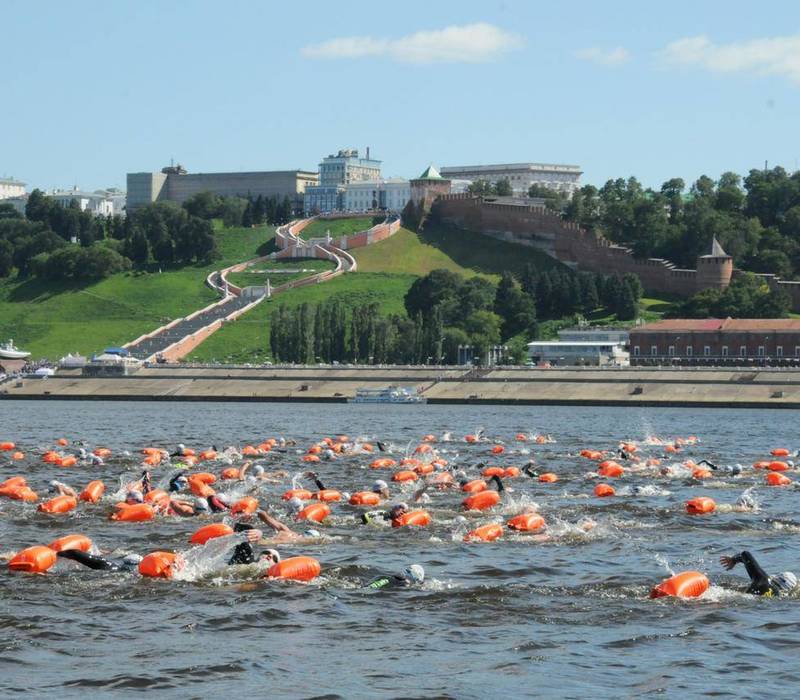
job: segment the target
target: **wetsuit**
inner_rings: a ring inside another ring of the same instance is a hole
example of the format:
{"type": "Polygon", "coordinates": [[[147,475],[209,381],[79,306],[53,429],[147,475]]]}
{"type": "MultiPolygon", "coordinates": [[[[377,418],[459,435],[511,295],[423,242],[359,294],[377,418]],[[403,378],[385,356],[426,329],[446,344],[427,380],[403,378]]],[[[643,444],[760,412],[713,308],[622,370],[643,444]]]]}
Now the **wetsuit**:
{"type": "Polygon", "coordinates": [[[177,481],[182,478],[186,479],[184,472],[179,472],[169,480],[168,492],[177,492],[182,490],[182,486],[177,485],[177,481]]]}
{"type": "MultiPolygon", "coordinates": [[[[256,561],[256,555],[249,541],[246,541],[236,546],[231,557],[228,562],[228,565],[245,564],[250,564],[256,561]]],[[[234,532],[244,532],[248,530],[254,529],[253,526],[246,523],[236,523],[234,526],[234,532]]]]}
{"type": "Polygon", "coordinates": [[[75,561],[93,570],[116,571],[131,571],[137,568],[138,564],[132,560],[117,558],[111,559],[78,550],[65,550],[57,553],[57,556],[63,558],[75,561]]]}
{"type": "Polygon", "coordinates": [[[209,508],[212,512],[217,513],[222,512],[228,510],[228,508],[216,495],[212,495],[207,497],[207,501],[209,508]]]}
{"type": "Polygon", "coordinates": [[[702,465],[708,466],[711,470],[716,471],[720,470],[724,472],[729,473],[733,475],[737,475],[741,473],[741,468],[737,465],[726,465],[720,468],[717,464],[712,463],[706,459],[703,459],[697,462],[697,466],[702,465]]]}
{"type": "Polygon", "coordinates": [[[368,524],[372,523],[375,519],[391,520],[390,512],[386,511],[381,511],[376,510],[372,511],[368,511],[361,514],[361,520],[363,524],[368,524]]]}
{"type": "Polygon", "coordinates": [[[731,558],[736,563],[743,563],[751,582],[746,593],[765,596],[775,596],[780,595],[780,588],[772,582],[770,578],[748,551],[744,551],[731,558]]]}
{"type": "Polygon", "coordinates": [[[539,474],[534,468],[534,463],[530,462],[523,467],[523,472],[527,475],[532,478],[538,478],[539,474]]]}
{"type": "Polygon", "coordinates": [[[406,587],[410,585],[409,581],[405,577],[396,575],[385,575],[383,576],[378,576],[365,584],[364,588],[376,589],[380,589],[389,588],[387,589],[406,587]]]}
{"type": "Polygon", "coordinates": [[[381,441],[376,441],[376,444],[381,452],[385,452],[387,448],[385,444],[381,441]]]}

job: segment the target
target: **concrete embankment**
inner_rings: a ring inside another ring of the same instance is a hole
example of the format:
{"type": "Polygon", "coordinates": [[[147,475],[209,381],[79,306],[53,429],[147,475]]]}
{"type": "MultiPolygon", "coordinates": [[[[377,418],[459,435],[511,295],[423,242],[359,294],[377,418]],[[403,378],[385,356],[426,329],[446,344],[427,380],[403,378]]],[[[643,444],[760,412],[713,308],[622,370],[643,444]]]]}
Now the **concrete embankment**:
{"type": "Polygon", "coordinates": [[[778,408],[800,408],[800,370],[755,369],[526,369],[466,370],[459,368],[300,367],[296,368],[206,367],[167,365],[144,368],[127,377],[84,377],[77,371],[61,372],[47,379],[32,378],[16,379],[0,384],[0,399],[217,401],[279,401],[346,402],[360,388],[376,388],[391,385],[416,387],[430,403],[457,403],[531,405],[589,405],[778,408]]]}

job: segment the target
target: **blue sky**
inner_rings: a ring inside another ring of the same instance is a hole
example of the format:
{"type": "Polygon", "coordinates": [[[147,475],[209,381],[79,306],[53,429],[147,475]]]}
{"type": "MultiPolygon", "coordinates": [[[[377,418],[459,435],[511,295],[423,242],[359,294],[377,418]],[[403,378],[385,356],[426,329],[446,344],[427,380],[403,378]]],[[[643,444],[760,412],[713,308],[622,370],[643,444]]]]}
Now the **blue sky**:
{"type": "Polygon", "coordinates": [[[372,155],[384,161],[384,175],[415,176],[427,166],[529,161],[573,163],[584,167],[584,181],[600,185],[608,178],[634,174],[651,187],[674,175],[687,179],[777,164],[794,171],[800,160],[800,6],[796,1],[762,3],[708,0],[701,2],[543,2],[522,0],[363,2],[157,2],[153,0],[67,3],[3,0],[0,6],[5,74],[0,112],[0,176],[14,176],[34,186],[124,186],[126,171],[158,170],[173,157],[192,171],[315,169],[321,157],[342,147],[371,147],[372,155]]]}

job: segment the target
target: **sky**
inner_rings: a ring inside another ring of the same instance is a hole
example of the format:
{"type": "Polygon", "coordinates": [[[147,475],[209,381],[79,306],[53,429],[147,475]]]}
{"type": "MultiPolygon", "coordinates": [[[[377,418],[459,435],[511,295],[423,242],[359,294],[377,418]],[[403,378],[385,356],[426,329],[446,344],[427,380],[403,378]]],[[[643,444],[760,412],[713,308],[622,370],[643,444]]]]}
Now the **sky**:
{"type": "Polygon", "coordinates": [[[672,2],[495,0],[292,2],[117,0],[64,3],[53,0],[1,0],[0,5],[4,74],[0,102],[0,177],[14,176],[32,187],[125,187],[126,172],[157,171],[174,159],[192,172],[299,169],[316,170],[321,158],[344,147],[371,148],[372,156],[383,161],[384,176],[416,177],[425,167],[518,162],[569,163],[583,167],[582,182],[601,185],[609,178],[634,176],[654,188],[673,176],[693,180],[731,170],[744,174],[767,163],[795,170],[800,160],[800,4],[797,0],[672,2]]]}

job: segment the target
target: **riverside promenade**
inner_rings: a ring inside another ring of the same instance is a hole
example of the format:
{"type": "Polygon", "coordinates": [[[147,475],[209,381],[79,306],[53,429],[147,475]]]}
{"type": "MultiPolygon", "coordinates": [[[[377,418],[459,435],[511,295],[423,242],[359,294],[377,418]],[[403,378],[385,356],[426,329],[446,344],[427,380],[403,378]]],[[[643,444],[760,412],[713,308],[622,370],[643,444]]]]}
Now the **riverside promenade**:
{"type": "Polygon", "coordinates": [[[800,370],[768,368],[606,368],[504,368],[335,366],[281,367],[165,365],[144,367],[126,377],[86,377],[78,370],[61,371],[45,380],[38,378],[17,378],[0,384],[0,399],[125,400],[178,401],[261,401],[346,402],[360,388],[377,388],[391,385],[415,387],[431,404],[454,404],[661,406],[766,408],[800,408],[800,370]]]}

